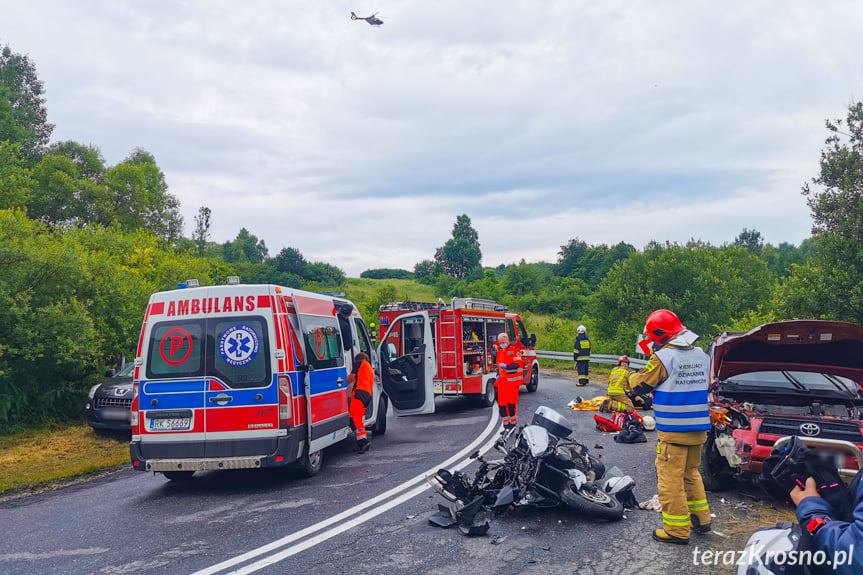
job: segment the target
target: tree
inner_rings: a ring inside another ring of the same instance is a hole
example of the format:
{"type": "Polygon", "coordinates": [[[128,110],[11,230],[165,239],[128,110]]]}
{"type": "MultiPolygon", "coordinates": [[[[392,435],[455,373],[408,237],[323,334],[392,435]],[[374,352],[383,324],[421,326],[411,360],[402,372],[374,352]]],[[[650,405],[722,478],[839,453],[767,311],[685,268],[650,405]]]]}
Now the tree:
{"type": "Polygon", "coordinates": [[[774,291],[775,276],[770,273],[765,262],[737,246],[726,246],[719,248],[698,242],[690,242],[685,245],[669,244],[652,244],[641,253],[637,253],[614,266],[591,299],[589,306],[590,316],[595,319],[598,339],[613,341],[617,349],[624,351],[633,349],[636,336],[643,329],[645,318],[656,309],[670,309],[676,313],[687,327],[706,338],[715,332],[717,325],[727,325],[747,312],[769,304],[774,291]]]}
{"type": "Polygon", "coordinates": [[[424,260],[417,263],[414,268],[414,278],[421,283],[429,285],[434,283],[436,276],[442,273],[438,264],[431,260],[424,260]]]}
{"type": "Polygon", "coordinates": [[[179,212],[179,200],[169,192],[165,177],[152,155],[141,148],[136,148],[124,161],[108,170],[104,176],[110,199],[110,212],[108,216],[121,225],[130,229],[147,228],[158,236],[170,241],[182,236],[183,219],[179,212]]]}
{"type": "Polygon", "coordinates": [[[23,208],[29,200],[33,183],[30,170],[24,167],[24,161],[20,154],[20,145],[7,142],[0,141],[0,209],[23,208]]]}
{"type": "Polygon", "coordinates": [[[735,239],[733,243],[738,246],[746,248],[751,253],[755,255],[760,254],[764,246],[764,243],[760,232],[754,229],[750,230],[744,227],[740,234],[735,239]]]}
{"type": "Polygon", "coordinates": [[[496,272],[492,269],[484,269],[483,278],[472,282],[468,286],[468,292],[471,296],[499,301],[503,294],[503,288],[496,272]]]}
{"type": "Polygon", "coordinates": [[[17,145],[20,149],[21,147],[30,148],[35,138],[34,134],[18,121],[17,112],[11,101],[13,97],[12,92],[8,87],[0,84],[0,142],[7,142],[17,145]]]}
{"type": "Polygon", "coordinates": [[[274,266],[280,273],[291,274],[302,277],[308,264],[301,252],[295,248],[287,247],[282,249],[274,259],[274,266]]]}
{"type": "Polygon", "coordinates": [[[109,195],[105,187],[86,178],[81,178],[78,168],[74,161],[66,157],[58,155],[46,155],[32,170],[34,184],[27,203],[28,215],[53,227],[85,226],[91,224],[108,225],[112,222],[109,195]]]}
{"type": "Polygon", "coordinates": [[[481,251],[476,230],[472,227],[470,218],[465,214],[457,217],[452,232],[452,237],[441,247],[436,250],[434,261],[439,265],[443,272],[459,280],[463,280],[475,275],[481,276],[480,262],[481,258],[481,251]]]}
{"type": "Polygon", "coordinates": [[[307,265],[304,270],[303,277],[307,282],[314,283],[319,286],[332,287],[336,287],[344,283],[345,277],[343,270],[333,265],[321,262],[314,262],[307,265]]]}
{"type": "Polygon", "coordinates": [[[635,248],[628,244],[621,242],[611,248],[604,244],[590,245],[580,239],[576,238],[571,240],[558,251],[559,259],[555,267],[557,275],[565,277],[579,278],[584,280],[590,287],[596,287],[607,274],[614,264],[625,259],[635,252],[635,248]]]}
{"type": "Polygon", "coordinates": [[[240,263],[247,262],[261,264],[269,253],[264,241],[259,239],[245,228],[241,228],[237,236],[233,242],[229,241],[224,244],[224,258],[227,263],[240,263]]]}
{"type": "Polygon", "coordinates": [[[54,125],[47,122],[47,111],[45,107],[44,87],[37,75],[35,65],[28,57],[15,53],[7,45],[0,48],[0,113],[0,118],[6,117],[11,108],[11,116],[20,128],[16,133],[17,139],[9,139],[14,143],[20,144],[22,152],[30,165],[34,165],[43,151],[50,138],[54,125]]]}
{"type": "Polygon", "coordinates": [[[507,293],[518,297],[531,293],[535,294],[541,291],[542,287],[542,273],[539,268],[534,264],[527,264],[523,258],[518,265],[508,267],[504,278],[503,285],[507,293]]]}
{"type": "Polygon", "coordinates": [[[196,226],[193,234],[193,238],[198,250],[199,256],[204,257],[210,234],[211,220],[211,209],[205,206],[201,206],[195,218],[195,222],[196,226]]]}
{"type": "Polygon", "coordinates": [[[587,252],[589,247],[587,243],[577,237],[568,241],[558,252],[557,274],[561,276],[570,277],[574,277],[581,266],[580,261],[587,252]]]}
{"type": "Polygon", "coordinates": [[[784,241],[775,247],[771,244],[766,244],[760,252],[760,257],[766,261],[770,270],[780,276],[787,277],[791,272],[792,265],[804,265],[815,252],[815,240],[812,238],[807,238],[798,246],[784,241]]]}
{"type": "Polygon", "coordinates": [[[812,260],[812,267],[804,275],[816,274],[817,279],[809,282],[798,282],[798,286],[809,285],[830,297],[805,297],[801,299],[819,303],[816,307],[808,310],[810,314],[863,324],[863,252],[860,248],[863,243],[863,101],[849,105],[846,119],[826,120],[826,127],[830,133],[824,144],[828,146],[821,151],[819,174],[802,188],[813,216],[813,233],[817,248],[812,260]]]}
{"type": "Polygon", "coordinates": [[[375,279],[410,279],[414,276],[411,272],[402,269],[382,268],[364,270],[360,275],[360,278],[375,279]]]}
{"type": "Polygon", "coordinates": [[[94,145],[84,145],[70,140],[51,144],[48,148],[48,154],[52,155],[65,157],[71,160],[76,166],[79,177],[88,179],[96,183],[102,183],[106,169],[105,162],[100,150],[94,145]]]}

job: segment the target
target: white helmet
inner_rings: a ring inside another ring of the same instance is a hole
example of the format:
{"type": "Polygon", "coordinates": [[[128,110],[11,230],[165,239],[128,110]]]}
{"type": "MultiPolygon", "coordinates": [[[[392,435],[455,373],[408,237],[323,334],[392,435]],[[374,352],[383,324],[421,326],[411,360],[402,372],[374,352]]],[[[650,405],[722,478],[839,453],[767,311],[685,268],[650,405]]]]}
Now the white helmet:
{"type": "Polygon", "coordinates": [[[579,325],[577,328],[577,332],[580,333],[585,333],[586,331],[586,327],[583,325],[579,325]]]}
{"type": "Polygon", "coordinates": [[[607,478],[603,483],[603,488],[605,492],[614,495],[625,489],[632,487],[635,483],[633,479],[627,475],[625,476],[618,476],[607,478]]]}
{"type": "Polygon", "coordinates": [[[656,423],[654,417],[645,414],[642,418],[642,425],[646,431],[654,431],[656,427],[656,423]]]}

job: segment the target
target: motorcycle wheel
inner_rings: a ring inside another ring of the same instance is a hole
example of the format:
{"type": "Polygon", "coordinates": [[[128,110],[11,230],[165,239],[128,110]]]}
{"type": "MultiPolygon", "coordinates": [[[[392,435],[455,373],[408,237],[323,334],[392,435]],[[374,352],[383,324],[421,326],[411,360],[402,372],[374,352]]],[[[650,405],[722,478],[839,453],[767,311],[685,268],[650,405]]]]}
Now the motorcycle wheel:
{"type": "Polygon", "coordinates": [[[620,520],[624,513],[624,507],[615,497],[608,494],[595,485],[587,484],[583,485],[581,489],[577,489],[574,483],[569,482],[560,493],[563,503],[585,516],[608,521],[620,520]]]}

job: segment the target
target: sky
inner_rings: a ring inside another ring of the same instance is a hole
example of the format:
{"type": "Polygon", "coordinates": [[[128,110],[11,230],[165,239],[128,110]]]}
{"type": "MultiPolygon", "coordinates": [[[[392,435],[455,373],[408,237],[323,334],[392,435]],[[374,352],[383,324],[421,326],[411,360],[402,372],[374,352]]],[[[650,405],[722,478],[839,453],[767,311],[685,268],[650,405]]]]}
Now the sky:
{"type": "Polygon", "coordinates": [[[759,230],[767,243],[799,243],[810,235],[811,215],[800,187],[815,176],[827,133],[824,120],[844,117],[850,104],[863,96],[863,54],[858,33],[863,27],[863,4],[857,1],[655,1],[467,2],[402,0],[252,1],[0,0],[0,43],[32,58],[45,87],[49,121],[56,125],[51,141],[71,140],[98,146],[110,166],[140,146],[154,155],[180,205],[189,237],[200,206],[211,208],[211,241],[226,242],[244,228],[266,242],[271,257],[290,245],[310,260],[337,264],[352,278],[369,268],[412,268],[446,242],[458,215],[467,213],[478,233],[485,266],[555,260],[562,245],[577,237],[591,244],[630,243],[640,250],[650,241],[731,243],[743,228],[759,230]],[[351,10],[364,17],[376,12],[385,25],[375,27],[349,18],[351,10]]]}

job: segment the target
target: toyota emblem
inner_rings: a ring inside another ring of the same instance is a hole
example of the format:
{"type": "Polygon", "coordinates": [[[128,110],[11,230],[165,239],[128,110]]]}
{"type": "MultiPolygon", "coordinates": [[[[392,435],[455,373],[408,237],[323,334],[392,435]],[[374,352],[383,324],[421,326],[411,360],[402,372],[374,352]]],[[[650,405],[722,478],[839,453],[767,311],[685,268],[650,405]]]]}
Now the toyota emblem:
{"type": "Polygon", "coordinates": [[[808,436],[813,437],[819,435],[821,430],[820,426],[814,423],[805,423],[800,425],[799,429],[802,434],[808,436]]]}

